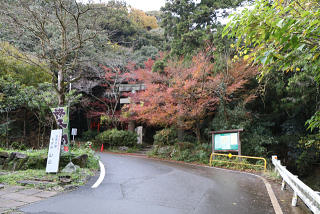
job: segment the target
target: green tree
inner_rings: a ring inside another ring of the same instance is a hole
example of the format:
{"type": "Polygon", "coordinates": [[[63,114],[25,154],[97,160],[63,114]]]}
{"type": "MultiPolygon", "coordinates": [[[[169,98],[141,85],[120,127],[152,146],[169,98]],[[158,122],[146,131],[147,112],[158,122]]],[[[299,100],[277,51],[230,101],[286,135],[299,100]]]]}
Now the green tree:
{"type": "Polygon", "coordinates": [[[130,17],[133,21],[136,24],[141,27],[147,29],[145,30],[149,30],[153,29],[158,28],[158,26],[157,22],[156,17],[148,15],[144,12],[141,10],[132,8],[130,13],[130,17]]]}
{"type": "Polygon", "coordinates": [[[0,134],[0,135],[5,137],[6,141],[6,147],[10,146],[9,145],[9,125],[13,122],[10,118],[10,112],[11,112],[16,109],[26,105],[30,99],[28,90],[33,87],[26,87],[22,85],[18,82],[9,77],[6,78],[0,77],[0,117],[1,115],[0,124],[0,130],[4,131],[0,134]]]}
{"type": "Polygon", "coordinates": [[[319,58],[320,52],[320,17],[319,2],[314,0],[272,1],[258,0],[251,9],[246,9],[240,14],[234,15],[232,21],[225,27],[224,34],[236,40],[235,47],[238,52],[237,58],[242,57],[260,66],[259,93],[262,103],[256,107],[267,121],[273,122],[273,134],[279,135],[275,141],[279,142],[277,152],[285,157],[290,165],[296,168],[301,175],[305,173],[306,165],[312,170],[312,163],[319,162],[319,137],[320,119],[319,106],[320,62],[319,58]],[[310,125],[307,131],[305,125],[310,125]]]}
{"type": "Polygon", "coordinates": [[[11,55],[30,64],[38,66],[52,76],[52,82],[59,100],[59,105],[65,105],[65,101],[66,87],[68,83],[76,79],[80,74],[81,69],[79,67],[82,62],[81,57],[85,49],[90,48],[91,42],[95,37],[97,33],[95,21],[99,13],[97,13],[97,7],[93,7],[89,4],[83,5],[74,0],[34,1],[23,0],[21,1],[13,1],[5,0],[0,6],[0,17],[2,24],[1,31],[4,31],[13,38],[13,44],[17,43],[20,44],[28,40],[27,49],[22,51],[31,51],[34,56],[17,54],[9,49],[2,47],[2,49],[11,55]],[[48,66],[43,67],[44,63],[48,66]],[[23,33],[24,37],[20,37],[23,33]],[[90,24],[87,23],[90,19],[90,24]]]}
{"type": "Polygon", "coordinates": [[[136,50],[140,49],[143,46],[147,46],[151,45],[156,47],[161,45],[162,39],[162,32],[156,31],[157,25],[155,17],[147,15],[142,11],[137,10],[133,9],[129,12],[129,8],[125,2],[111,0],[105,5],[101,5],[101,16],[99,19],[98,24],[100,28],[108,31],[109,39],[110,42],[118,45],[136,50]]]}
{"type": "MultiPolygon", "coordinates": [[[[320,11],[318,2],[313,0],[298,0],[287,2],[279,0],[272,3],[264,0],[256,1],[253,9],[246,9],[240,14],[234,15],[233,20],[226,26],[224,35],[228,34],[231,37],[237,38],[236,47],[240,55],[251,60],[256,63],[261,65],[261,77],[263,78],[267,73],[280,71],[284,72],[293,72],[301,77],[300,73],[305,73],[309,78],[314,79],[319,83],[320,81],[320,62],[319,58],[320,52],[320,48],[319,44],[320,40],[320,11]]],[[[308,121],[310,130],[320,127],[320,123],[319,102],[314,104],[315,115],[308,121]]],[[[295,79],[290,79],[292,85],[295,79]]]]}
{"type": "MultiPolygon", "coordinates": [[[[9,76],[16,81],[18,81],[22,84],[29,86],[36,86],[40,83],[45,82],[50,82],[51,78],[49,74],[39,67],[40,66],[31,65],[23,61],[22,61],[10,56],[7,56],[5,52],[0,52],[0,77],[7,77],[9,76]]],[[[2,46],[6,46],[7,49],[11,49],[9,50],[16,53],[15,54],[23,56],[19,51],[12,46],[6,43],[2,43],[2,46]]]]}
{"type": "Polygon", "coordinates": [[[163,8],[161,8],[162,14],[162,21],[161,25],[165,30],[165,36],[170,45],[172,55],[176,55],[181,56],[187,54],[191,54],[200,47],[204,46],[204,41],[209,40],[219,24],[217,20],[219,16],[217,9],[222,8],[226,8],[238,6],[241,2],[240,0],[225,1],[223,0],[216,1],[210,0],[203,0],[196,4],[193,0],[168,0],[163,8]]]}

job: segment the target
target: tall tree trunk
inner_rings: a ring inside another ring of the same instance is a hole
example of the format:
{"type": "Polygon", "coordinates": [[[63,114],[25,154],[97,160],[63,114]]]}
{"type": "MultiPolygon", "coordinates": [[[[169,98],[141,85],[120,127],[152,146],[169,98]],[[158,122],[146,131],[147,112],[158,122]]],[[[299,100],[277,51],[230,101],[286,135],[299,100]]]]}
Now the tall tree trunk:
{"type": "Polygon", "coordinates": [[[178,127],[177,128],[177,133],[178,139],[181,143],[183,141],[184,133],[184,129],[181,127],[183,127],[183,123],[181,119],[178,119],[177,123],[178,127]]]}
{"type": "Polygon", "coordinates": [[[37,150],[40,146],[40,142],[41,130],[41,124],[39,120],[38,127],[39,125],[38,130],[38,141],[37,150]]]}
{"type": "Polygon", "coordinates": [[[135,122],[133,121],[129,121],[128,127],[128,131],[130,131],[134,132],[135,130],[135,122]]]}
{"type": "Polygon", "coordinates": [[[196,133],[197,143],[200,144],[201,140],[201,135],[200,126],[200,122],[197,121],[196,124],[196,131],[195,129],[196,133]]]}
{"type": "Polygon", "coordinates": [[[43,148],[44,143],[45,139],[46,126],[44,124],[43,129],[43,130],[41,138],[41,143],[40,148],[43,148]]]}
{"type": "Polygon", "coordinates": [[[9,124],[9,112],[6,112],[6,146],[8,149],[9,145],[9,134],[8,136],[9,126],[8,128],[9,124]]]}
{"type": "Polygon", "coordinates": [[[25,146],[26,142],[26,115],[27,111],[28,110],[24,109],[24,114],[23,129],[23,143],[25,146]]]}
{"type": "Polygon", "coordinates": [[[64,81],[63,70],[60,69],[58,72],[58,96],[59,106],[64,106],[65,104],[65,94],[64,81]]]}

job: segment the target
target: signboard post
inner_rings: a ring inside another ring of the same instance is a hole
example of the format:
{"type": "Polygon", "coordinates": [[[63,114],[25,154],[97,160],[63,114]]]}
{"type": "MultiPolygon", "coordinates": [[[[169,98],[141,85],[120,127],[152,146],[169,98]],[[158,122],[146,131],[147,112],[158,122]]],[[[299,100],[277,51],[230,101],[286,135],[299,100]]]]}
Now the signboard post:
{"type": "Polygon", "coordinates": [[[241,149],[240,132],[244,130],[242,129],[237,129],[233,130],[229,130],[215,131],[210,132],[212,133],[212,152],[214,153],[215,151],[228,152],[238,152],[238,155],[241,155],[241,149]]]}
{"type": "Polygon", "coordinates": [[[77,134],[77,128],[72,128],[71,134],[73,137],[73,142],[74,144],[74,139],[77,134]]]}
{"type": "Polygon", "coordinates": [[[53,130],[51,131],[50,142],[49,147],[47,160],[46,171],[48,173],[58,173],[60,155],[62,135],[62,129],[56,129],[58,130],[53,130]]]}

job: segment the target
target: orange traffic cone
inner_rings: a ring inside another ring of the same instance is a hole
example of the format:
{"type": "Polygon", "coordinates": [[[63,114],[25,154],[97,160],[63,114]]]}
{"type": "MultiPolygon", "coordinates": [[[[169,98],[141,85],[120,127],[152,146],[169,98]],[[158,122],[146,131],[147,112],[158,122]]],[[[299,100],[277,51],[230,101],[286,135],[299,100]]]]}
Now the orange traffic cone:
{"type": "Polygon", "coordinates": [[[102,153],[104,149],[103,144],[102,143],[101,150],[102,153]]]}

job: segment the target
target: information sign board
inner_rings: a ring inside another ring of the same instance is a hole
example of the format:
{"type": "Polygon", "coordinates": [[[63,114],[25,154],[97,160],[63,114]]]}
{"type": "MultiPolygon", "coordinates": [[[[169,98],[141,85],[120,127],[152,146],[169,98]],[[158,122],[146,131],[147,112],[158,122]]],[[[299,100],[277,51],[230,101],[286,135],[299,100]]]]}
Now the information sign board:
{"type": "Polygon", "coordinates": [[[214,136],[214,140],[215,144],[214,145],[214,150],[238,150],[238,133],[226,133],[224,134],[215,134],[214,136]]]}
{"type": "Polygon", "coordinates": [[[241,151],[240,132],[244,130],[242,129],[238,129],[234,130],[229,130],[215,131],[211,132],[212,134],[212,148],[213,152],[217,151],[228,152],[234,151],[238,152],[239,155],[241,155],[241,151]]]}
{"type": "Polygon", "coordinates": [[[49,173],[54,173],[58,172],[60,155],[60,151],[62,136],[62,129],[58,129],[56,130],[52,130],[51,132],[49,148],[48,153],[47,163],[46,168],[46,172],[49,173]]]}

